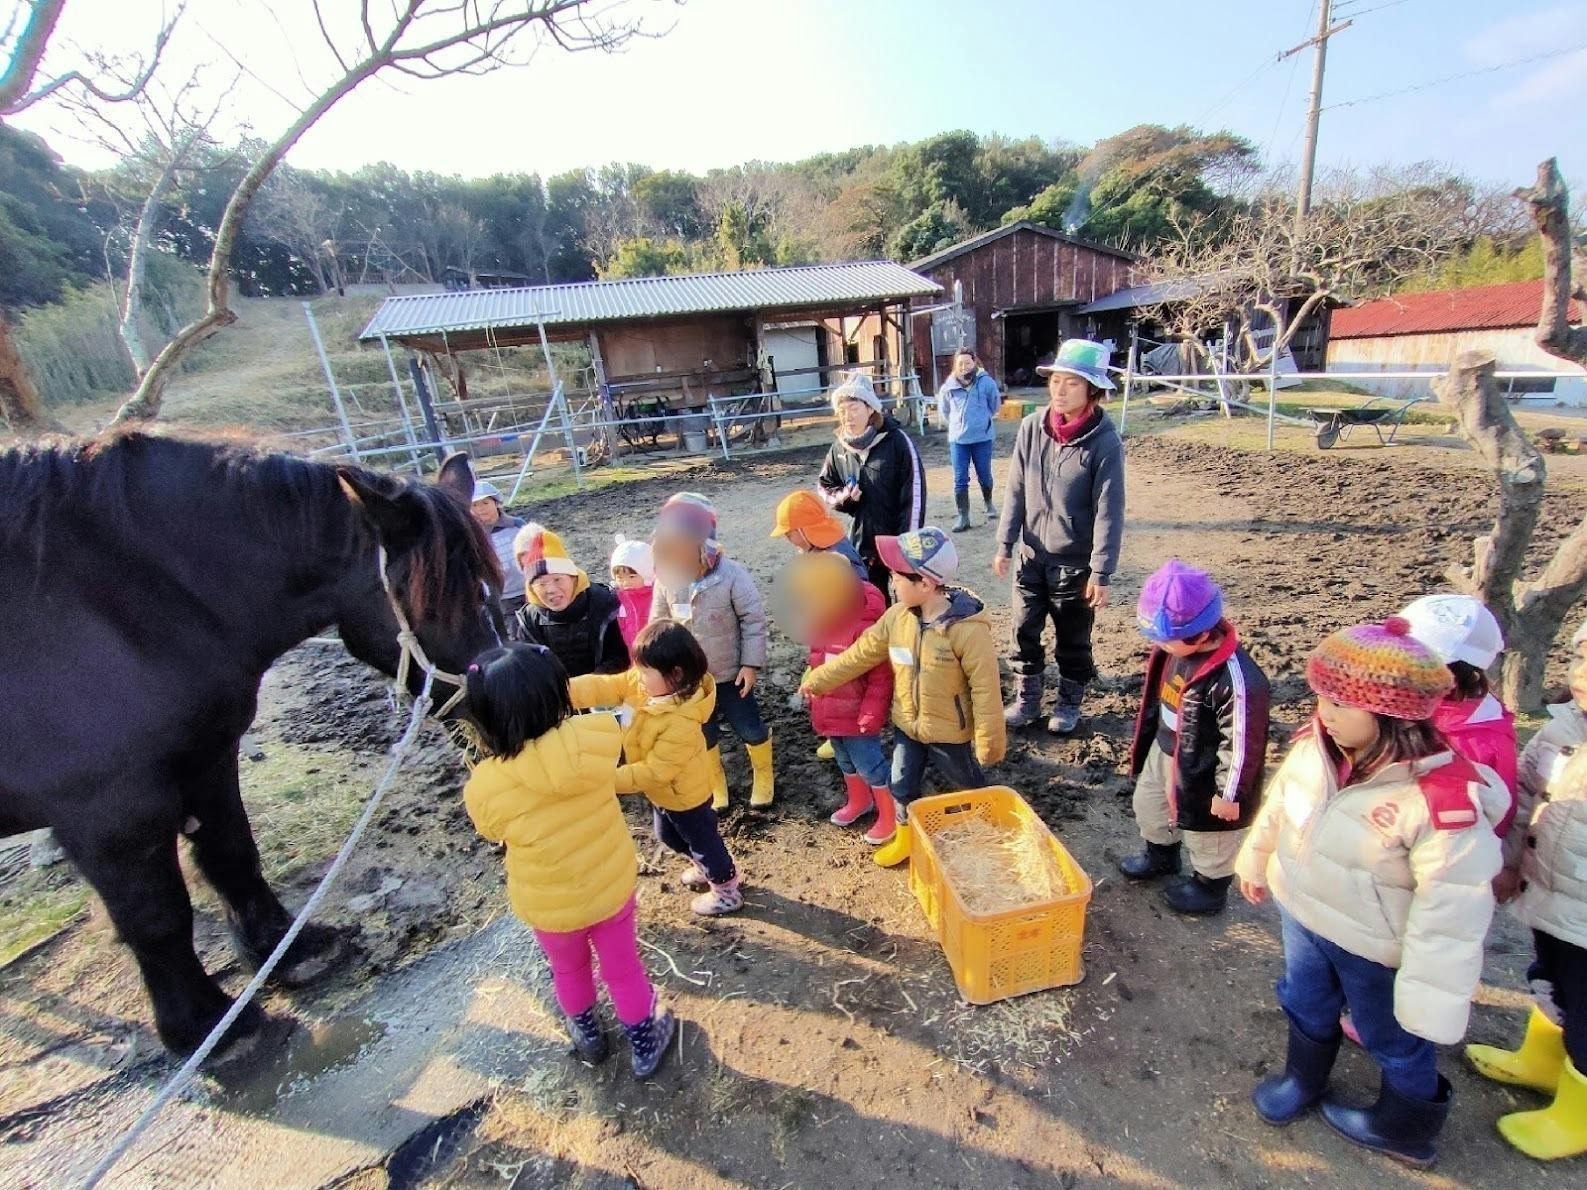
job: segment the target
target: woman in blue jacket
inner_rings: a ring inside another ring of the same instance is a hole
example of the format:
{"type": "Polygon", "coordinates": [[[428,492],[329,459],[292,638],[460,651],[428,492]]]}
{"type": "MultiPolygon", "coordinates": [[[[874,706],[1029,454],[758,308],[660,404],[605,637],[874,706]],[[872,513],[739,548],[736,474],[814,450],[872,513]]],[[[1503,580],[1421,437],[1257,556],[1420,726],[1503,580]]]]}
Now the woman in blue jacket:
{"type": "Polygon", "coordinates": [[[984,499],[987,520],[995,520],[997,513],[992,501],[993,484],[991,462],[995,436],[994,420],[1002,402],[1002,396],[996,381],[979,365],[975,351],[962,347],[954,357],[952,373],[939,390],[937,396],[938,418],[948,431],[957,515],[953,531],[960,532],[970,529],[969,470],[974,465],[984,499]]]}

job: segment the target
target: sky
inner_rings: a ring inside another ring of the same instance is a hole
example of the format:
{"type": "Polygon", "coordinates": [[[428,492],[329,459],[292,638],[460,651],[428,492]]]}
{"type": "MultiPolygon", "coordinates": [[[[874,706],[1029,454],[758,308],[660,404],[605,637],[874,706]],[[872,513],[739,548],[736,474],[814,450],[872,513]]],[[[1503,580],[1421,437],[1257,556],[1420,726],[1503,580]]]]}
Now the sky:
{"type": "MultiPolygon", "coordinates": [[[[1249,138],[1269,163],[1294,162],[1300,154],[1313,55],[1309,49],[1278,63],[1274,56],[1315,32],[1318,0],[1137,0],[1133,7],[1053,0],[627,0],[616,7],[656,33],[615,54],[542,49],[529,64],[482,77],[370,80],[328,113],[287,158],[300,167],[349,169],[374,161],[462,176],[521,171],[547,174],[616,160],[699,172],[752,159],[784,161],[859,144],[900,142],[955,128],[1087,143],[1145,121],[1228,129],[1249,138]]],[[[1587,176],[1587,0],[1335,0],[1336,22],[1353,22],[1329,41],[1319,151],[1323,166],[1440,160],[1486,181],[1521,185],[1545,156],[1558,155],[1567,177],[1587,176]]],[[[291,105],[336,75],[307,0],[192,0],[165,63],[166,75],[215,89],[237,77],[233,120],[271,137],[296,118],[291,105]]],[[[169,0],[69,0],[48,64],[71,67],[82,49],[134,52],[151,41],[169,0]]],[[[74,136],[72,122],[45,106],[14,121],[45,134],[68,161],[104,165],[106,152],[74,136]]],[[[354,0],[323,0],[349,34],[354,0]]]]}

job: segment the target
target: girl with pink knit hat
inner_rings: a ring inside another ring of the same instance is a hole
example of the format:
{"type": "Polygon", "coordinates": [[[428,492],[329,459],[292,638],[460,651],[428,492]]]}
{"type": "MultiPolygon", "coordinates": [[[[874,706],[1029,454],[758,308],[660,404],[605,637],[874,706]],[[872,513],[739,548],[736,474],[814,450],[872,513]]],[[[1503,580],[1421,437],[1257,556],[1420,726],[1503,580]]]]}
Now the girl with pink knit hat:
{"type": "Polygon", "coordinates": [[[1493,770],[1455,755],[1432,722],[1452,683],[1450,672],[1429,649],[1410,636],[1407,620],[1393,619],[1344,629],[1321,642],[1307,663],[1307,680],[1318,698],[1315,720],[1301,732],[1265,793],[1263,805],[1235,863],[1243,896],[1258,905],[1271,893],[1281,913],[1285,967],[1276,989],[1290,1026],[1285,1068],[1256,1087],[1252,1100],[1264,1121],[1286,1125],[1318,1105],[1327,1124],[1347,1139],[1414,1166],[1431,1165],[1436,1138],[1450,1110],[1452,1086],[1437,1070],[1435,1045],[1457,1043],[1465,1033],[1494,904],[1491,882],[1500,867],[1500,848],[1493,826],[1508,809],[1509,795],[1493,770]],[[1328,1093],[1328,1081],[1341,1041],[1340,1014],[1347,1006],[1366,1050],[1382,1071],[1379,1095],[1371,1106],[1354,1107],[1328,1093]]]}

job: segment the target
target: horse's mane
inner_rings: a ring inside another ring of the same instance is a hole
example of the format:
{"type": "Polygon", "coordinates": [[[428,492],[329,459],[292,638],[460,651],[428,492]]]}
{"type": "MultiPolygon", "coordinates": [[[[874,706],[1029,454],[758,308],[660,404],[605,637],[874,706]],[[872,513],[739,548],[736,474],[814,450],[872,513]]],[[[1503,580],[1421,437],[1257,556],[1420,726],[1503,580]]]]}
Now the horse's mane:
{"type": "MultiPolygon", "coordinates": [[[[226,518],[247,532],[254,547],[296,553],[307,547],[351,555],[368,545],[369,531],[338,482],[338,468],[285,454],[261,451],[239,442],[180,438],[133,430],[65,444],[27,447],[0,452],[0,546],[34,546],[41,554],[52,527],[70,528],[73,521],[92,522],[115,537],[131,541],[157,532],[180,533],[180,525],[207,518],[226,518]]],[[[394,497],[402,495],[416,513],[417,538],[408,564],[407,601],[415,617],[457,609],[466,584],[485,576],[499,582],[499,565],[486,535],[457,499],[439,488],[364,469],[342,468],[355,471],[366,485],[394,497]]]]}

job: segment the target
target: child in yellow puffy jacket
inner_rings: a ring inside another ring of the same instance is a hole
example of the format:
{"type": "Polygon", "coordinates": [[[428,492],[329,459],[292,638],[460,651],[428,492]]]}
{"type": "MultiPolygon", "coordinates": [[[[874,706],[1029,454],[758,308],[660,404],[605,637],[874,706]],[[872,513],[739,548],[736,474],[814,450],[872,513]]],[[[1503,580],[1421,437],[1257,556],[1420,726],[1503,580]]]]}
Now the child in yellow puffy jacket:
{"type": "Polygon", "coordinates": [[[616,791],[620,794],[642,793],[652,802],[655,836],[668,848],[691,859],[691,866],[681,878],[687,887],[704,890],[690,906],[697,915],[717,916],[737,911],[743,904],[737,868],[721,837],[712,799],[713,770],[703,729],[716,708],[716,688],[705,653],[688,628],[661,619],[648,624],[634,640],[635,668],[618,675],[589,674],[573,679],[570,687],[574,704],[581,708],[619,706],[626,725],[622,739],[625,761],[617,770],[616,791]]]}
{"type": "Polygon", "coordinates": [[[879,866],[890,867],[910,858],[912,831],[905,819],[907,804],[919,795],[927,764],[956,791],[986,786],[984,767],[1002,762],[1006,751],[1006,727],[1002,711],[996,651],[983,603],[969,590],[950,585],[957,570],[957,548],[942,529],[930,526],[899,537],[877,537],[876,548],[892,575],[897,603],[839,656],[807,674],[798,692],[807,699],[829,693],[888,660],[893,672],[892,722],[896,732],[890,785],[897,826],[890,841],[872,856],[879,866]]]}
{"type": "Polygon", "coordinates": [[[515,644],[485,652],[467,671],[468,704],[492,755],[481,761],[464,788],[465,807],[481,835],[505,846],[508,892],[513,911],[531,927],[550,964],[556,996],[565,1013],[576,1055],[590,1063],[603,1061],[609,1050],[598,1014],[591,951],[599,958],[601,975],[631,1044],[634,1074],[647,1078],[659,1065],[676,1026],[672,1013],[661,1009],[637,949],[635,926],[636,851],[615,796],[615,773],[624,737],[611,716],[575,716],[564,666],[544,645],[515,644]]]}

